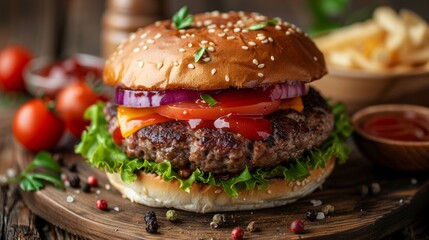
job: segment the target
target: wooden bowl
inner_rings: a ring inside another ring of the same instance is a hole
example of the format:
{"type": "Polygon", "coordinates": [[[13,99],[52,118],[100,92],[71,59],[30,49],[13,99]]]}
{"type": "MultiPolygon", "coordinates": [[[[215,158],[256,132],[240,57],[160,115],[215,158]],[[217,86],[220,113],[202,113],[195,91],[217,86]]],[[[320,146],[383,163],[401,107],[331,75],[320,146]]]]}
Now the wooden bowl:
{"type": "Polygon", "coordinates": [[[378,165],[395,170],[412,172],[419,171],[425,171],[429,170],[429,141],[404,141],[392,140],[371,135],[362,130],[362,124],[372,116],[384,113],[414,112],[420,114],[429,120],[429,108],[415,105],[397,104],[386,104],[367,107],[355,113],[352,117],[352,123],[355,129],[354,135],[353,135],[357,146],[364,155],[378,165]]]}
{"type": "Polygon", "coordinates": [[[379,103],[389,102],[393,100],[400,102],[402,98],[429,89],[429,69],[426,67],[417,68],[411,71],[402,71],[368,72],[368,71],[328,67],[329,74],[321,79],[310,84],[320,90],[324,96],[331,99],[336,102],[340,101],[346,104],[349,113],[353,113],[364,107],[379,103]]]}

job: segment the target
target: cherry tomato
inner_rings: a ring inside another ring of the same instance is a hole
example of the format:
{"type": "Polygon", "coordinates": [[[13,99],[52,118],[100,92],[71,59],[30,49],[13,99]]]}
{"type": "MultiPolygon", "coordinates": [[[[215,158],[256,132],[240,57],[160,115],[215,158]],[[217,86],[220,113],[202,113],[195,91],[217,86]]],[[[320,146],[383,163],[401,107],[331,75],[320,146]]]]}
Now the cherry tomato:
{"type": "Polygon", "coordinates": [[[80,137],[82,132],[88,124],[88,122],[84,120],[83,116],[86,109],[91,105],[97,102],[100,98],[85,82],[81,81],[75,81],[67,86],[58,93],[57,98],[57,103],[56,108],[60,115],[64,120],[66,124],[66,129],[76,137],[80,137]]]}
{"type": "Polygon", "coordinates": [[[154,108],[154,111],[159,114],[166,117],[179,120],[199,119],[210,120],[215,120],[220,117],[224,116],[230,113],[234,113],[240,115],[249,115],[256,116],[267,115],[276,111],[279,107],[281,100],[272,100],[274,101],[262,102],[256,103],[256,104],[240,106],[227,106],[230,104],[223,102],[214,106],[210,107],[205,103],[198,101],[196,103],[190,102],[184,102],[167,105],[162,106],[154,108]]]}
{"type": "Polygon", "coordinates": [[[6,48],[0,52],[0,87],[7,91],[25,91],[25,84],[23,78],[23,70],[27,63],[33,58],[33,54],[25,48],[21,46],[13,45],[6,48]]]}
{"type": "Polygon", "coordinates": [[[49,110],[45,102],[39,99],[34,99],[27,102],[18,109],[14,117],[13,124],[13,132],[16,139],[27,149],[31,151],[49,150],[56,146],[63,134],[64,130],[64,122],[49,110]]]}

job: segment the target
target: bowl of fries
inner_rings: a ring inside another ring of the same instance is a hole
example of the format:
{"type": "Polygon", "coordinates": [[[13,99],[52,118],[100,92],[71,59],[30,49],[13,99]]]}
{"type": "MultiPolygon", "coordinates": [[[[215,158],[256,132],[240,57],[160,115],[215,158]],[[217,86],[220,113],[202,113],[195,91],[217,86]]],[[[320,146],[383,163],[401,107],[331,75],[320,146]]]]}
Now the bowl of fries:
{"type": "Polygon", "coordinates": [[[406,97],[429,89],[429,27],[427,22],[415,13],[405,9],[397,13],[389,7],[380,7],[375,10],[372,19],[351,25],[316,38],[315,42],[324,54],[328,67],[329,74],[321,81],[313,82],[313,86],[321,90],[328,98],[345,103],[348,107],[349,112],[352,113],[366,106],[378,103],[384,103],[392,101],[397,101],[406,97]]]}

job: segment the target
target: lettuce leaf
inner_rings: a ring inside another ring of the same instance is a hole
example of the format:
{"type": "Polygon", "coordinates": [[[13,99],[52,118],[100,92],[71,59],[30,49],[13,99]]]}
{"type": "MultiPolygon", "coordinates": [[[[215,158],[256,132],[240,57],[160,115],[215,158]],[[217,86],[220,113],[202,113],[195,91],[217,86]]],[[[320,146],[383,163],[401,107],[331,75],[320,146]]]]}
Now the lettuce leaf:
{"type": "Polygon", "coordinates": [[[351,150],[344,142],[353,131],[350,122],[345,113],[345,106],[342,104],[335,104],[332,108],[335,120],[335,124],[333,132],[320,148],[313,149],[297,159],[294,163],[287,166],[280,165],[273,168],[267,168],[265,169],[259,168],[249,172],[247,166],[244,171],[238,175],[227,180],[221,180],[217,179],[210,173],[205,173],[198,169],[192,172],[191,176],[186,179],[181,179],[176,171],[173,170],[169,161],[158,163],[151,161],[134,158],[130,158],[117,147],[106,128],[107,123],[104,117],[103,111],[104,103],[97,103],[89,108],[85,113],[85,118],[91,121],[91,125],[82,133],[82,140],[76,147],[75,152],[85,157],[90,165],[97,168],[103,169],[110,173],[119,172],[123,182],[130,183],[137,179],[136,172],[140,170],[149,173],[154,173],[160,176],[167,182],[174,179],[180,182],[180,188],[185,191],[189,192],[194,182],[202,183],[217,186],[222,186],[225,192],[232,197],[237,197],[239,193],[239,189],[251,190],[255,188],[261,191],[265,190],[269,185],[269,178],[282,178],[289,181],[301,180],[309,176],[309,170],[324,167],[325,161],[333,157],[337,158],[340,164],[345,162],[351,150]]]}

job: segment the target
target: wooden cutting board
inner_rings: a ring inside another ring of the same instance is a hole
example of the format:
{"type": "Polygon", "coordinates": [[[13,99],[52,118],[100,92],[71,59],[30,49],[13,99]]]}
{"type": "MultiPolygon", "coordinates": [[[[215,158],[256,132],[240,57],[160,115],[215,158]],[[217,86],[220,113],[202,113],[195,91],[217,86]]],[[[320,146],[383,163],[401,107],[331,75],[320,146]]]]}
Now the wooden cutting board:
{"type": "MultiPolygon", "coordinates": [[[[31,193],[23,192],[23,198],[33,212],[50,222],[68,231],[86,238],[95,239],[228,239],[231,231],[236,225],[245,228],[250,221],[255,221],[259,231],[245,233],[245,239],[308,239],[339,238],[376,239],[392,233],[412,223],[427,207],[427,203],[429,199],[429,176],[422,174],[398,174],[374,167],[355,150],[352,156],[346,164],[336,167],[332,175],[323,186],[323,190],[318,190],[310,195],[292,204],[272,209],[226,213],[229,220],[229,227],[213,229],[209,226],[213,214],[200,214],[178,211],[179,221],[173,223],[166,220],[165,214],[168,209],[152,208],[132,203],[122,198],[120,193],[113,189],[107,190],[105,186],[108,182],[104,173],[88,166],[81,157],[71,153],[65,154],[65,162],[76,162],[80,179],[84,180],[90,175],[95,175],[99,179],[100,187],[89,193],[78,192],[77,189],[68,188],[64,192],[49,186],[40,191],[31,193]],[[335,208],[335,213],[325,219],[312,222],[305,220],[305,233],[298,235],[292,233],[289,229],[290,223],[296,219],[305,219],[305,212],[309,209],[321,210],[321,206],[314,207],[310,201],[314,199],[320,200],[325,204],[332,204],[335,208]],[[155,211],[160,227],[158,234],[150,234],[145,231],[144,215],[149,211],[155,211]],[[360,185],[368,185],[373,182],[380,183],[381,191],[378,195],[361,196],[360,185]],[[96,201],[101,198],[107,200],[109,204],[109,211],[101,211],[96,208],[96,201]],[[74,197],[74,202],[70,203],[65,200],[69,195],[74,197]],[[119,211],[114,211],[115,207],[119,207],[119,211]]],[[[19,146],[15,146],[16,155],[21,166],[26,164],[34,157],[19,146]]],[[[64,173],[71,173],[63,167],[64,173]]]]}

